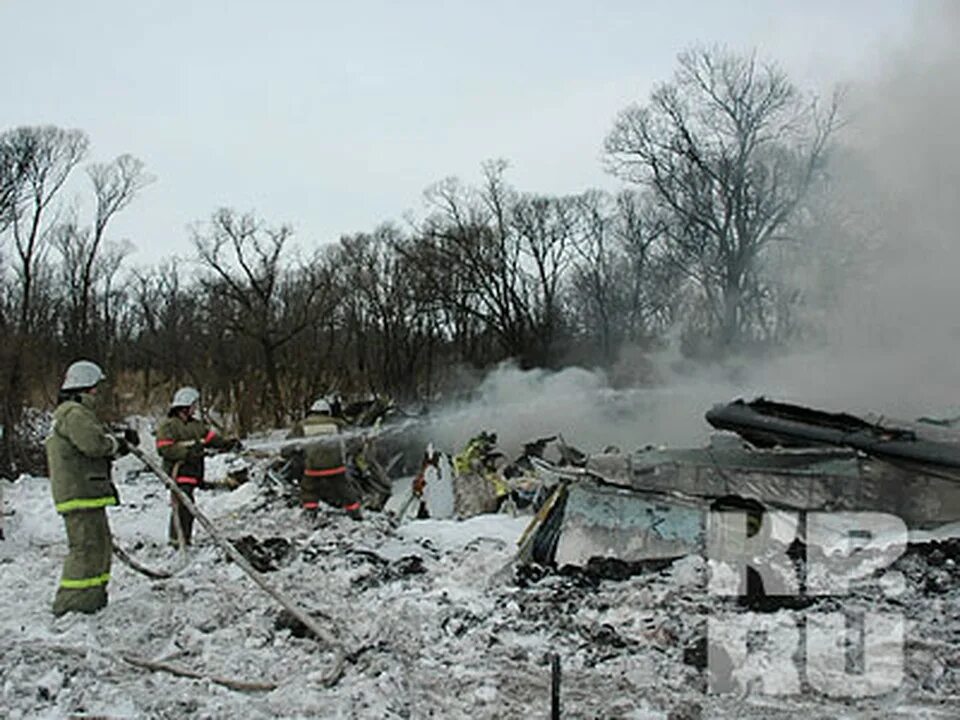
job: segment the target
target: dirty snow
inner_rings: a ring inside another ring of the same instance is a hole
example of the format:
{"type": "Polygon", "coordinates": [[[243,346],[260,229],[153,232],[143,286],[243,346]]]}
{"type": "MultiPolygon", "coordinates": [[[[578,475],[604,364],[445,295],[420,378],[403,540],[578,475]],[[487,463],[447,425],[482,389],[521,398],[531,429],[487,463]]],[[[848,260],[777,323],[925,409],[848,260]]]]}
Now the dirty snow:
{"type": "MultiPolygon", "coordinates": [[[[414,520],[395,529],[386,516],[371,512],[361,524],[328,510],[314,524],[270,490],[256,467],[251,482],[238,490],[199,492],[199,506],[232,540],[252,536],[262,548],[279,548],[265,577],[339,635],[350,653],[345,675],[335,687],[323,688],[319,682],[332,657],[313,640],[299,635],[272,600],[229,561],[200,527],[185,567],[165,541],[168,499],[160,483],[127,457],[114,466],[124,505],[109,512],[115,539],[141,562],[154,568],[179,569],[170,580],[150,580],[115,560],[108,607],[94,616],[51,617],[49,609],[66,548],[62,522],[53,510],[46,478],[24,477],[4,487],[7,539],[0,543],[0,634],[0,701],[4,718],[124,717],[287,718],[524,718],[549,716],[550,653],[561,655],[563,717],[644,718],[950,718],[960,716],[960,596],[956,552],[913,553],[899,562],[906,584],[902,595],[887,598],[866,590],[842,599],[817,599],[813,609],[884,610],[903,613],[908,619],[905,677],[895,691],[862,701],[827,697],[805,688],[780,697],[756,689],[721,695],[708,693],[704,662],[707,619],[738,610],[734,602],[707,594],[703,561],[696,556],[622,580],[605,580],[583,573],[525,572],[501,582],[490,582],[512,555],[527,518],[483,516],[466,521],[414,520]],[[240,692],[215,683],[140,669],[117,658],[122,652],[172,663],[206,674],[278,684],[273,691],[240,692]]],[[[810,607],[769,611],[769,623],[792,628],[810,607]]],[[[211,462],[213,476],[226,459],[211,462]]]]}

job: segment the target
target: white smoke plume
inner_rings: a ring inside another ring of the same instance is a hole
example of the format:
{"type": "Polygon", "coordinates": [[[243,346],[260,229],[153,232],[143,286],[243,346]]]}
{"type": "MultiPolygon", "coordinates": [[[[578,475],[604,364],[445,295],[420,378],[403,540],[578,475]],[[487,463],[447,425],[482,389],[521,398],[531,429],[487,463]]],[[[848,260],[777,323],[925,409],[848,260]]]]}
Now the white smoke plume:
{"type": "Polygon", "coordinates": [[[710,431],[702,416],[714,403],[761,395],[822,408],[911,419],[923,414],[960,415],[960,206],[960,2],[922,3],[908,41],[890,50],[883,66],[851,84],[846,107],[849,121],[842,134],[816,251],[819,263],[808,289],[824,335],[818,343],[773,361],[741,363],[740,368],[684,369],[674,356],[653,358],[661,383],[655,387],[615,391],[602,373],[573,368],[559,372],[523,371],[507,363],[489,375],[478,388],[476,401],[446,408],[431,424],[430,432],[443,449],[456,450],[480,430],[497,432],[504,450],[515,453],[522,442],[559,432],[571,444],[592,453],[614,444],[626,452],[649,444],[691,445],[704,442],[710,431]]]}
{"type": "Polygon", "coordinates": [[[614,389],[602,372],[572,367],[561,371],[523,370],[506,362],[487,376],[474,393],[475,399],[448,406],[434,415],[427,429],[430,438],[441,450],[458,451],[473,436],[482,431],[497,432],[500,449],[511,458],[520,452],[523,443],[559,433],[566,443],[588,453],[598,453],[612,446],[626,452],[649,445],[698,445],[706,440],[710,430],[703,419],[704,412],[716,403],[731,399],[739,391],[735,385],[718,380],[703,378],[653,387],[614,389]]]}
{"type": "Polygon", "coordinates": [[[960,3],[921,3],[915,25],[906,45],[892,49],[875,76],[853,84],[847,103],[849,122],[842,137],[843,149],[835,166],[834,213],[823,241],[838,263],[843,285],[821,308],[826,327],[826,345],[808,353],[798,353],[753,375],[754,384],[767,393],[814,404],[907,417],[923,414],[951,414],[960,404],[960,118],[960,3]]]}

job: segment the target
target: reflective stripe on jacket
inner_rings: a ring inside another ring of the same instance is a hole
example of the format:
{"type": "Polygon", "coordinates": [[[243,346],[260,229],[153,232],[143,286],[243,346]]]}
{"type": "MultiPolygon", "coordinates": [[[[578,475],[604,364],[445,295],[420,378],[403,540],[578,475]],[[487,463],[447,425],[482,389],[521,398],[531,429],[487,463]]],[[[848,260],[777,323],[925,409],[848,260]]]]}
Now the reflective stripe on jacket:
{"type": "Polygon", "coordinates": [[[192,418],[186,421],[175,415],[162,419],[156,430],[156,448],[163,461],[164,471],[172,475],[177,464],[177,483],[198,485],[202,483],[204,478],[204,468],[203,447],[221,447],[224,443],[215,431],[199,420],[192,418]]]}
{"type": "Polygon", "coordinates": [[[59,404],[54,413],[52,430],[45,443],[53,499],[56,510],[61,514],[80,510],[117,505],[117,500],[110,479],[111,461],[118,448],[119,442],[107,432],[95,413],[96,400],[94,396],[84,393],[79,395],[79,401],[69,400],[59,404]]]}

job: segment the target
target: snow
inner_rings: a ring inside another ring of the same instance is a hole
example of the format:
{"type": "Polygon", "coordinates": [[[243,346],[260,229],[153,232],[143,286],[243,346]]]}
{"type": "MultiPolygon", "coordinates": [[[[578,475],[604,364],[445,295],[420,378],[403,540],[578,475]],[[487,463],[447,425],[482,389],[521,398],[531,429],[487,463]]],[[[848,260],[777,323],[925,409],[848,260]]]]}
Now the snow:
{"type": "MultiPolygon", "coordinates": [[[[289,542],[289,550],[264,577],[340,637],[350,655],[343,678],[330,689],[320,684],[332,658],[316,641],[296,634],[279,609],[199,528],[185,566],[166,542],[169,500],[161,484],[128,456],[114,466],[124,505],[108,512],[116,541],[144,565],[176,571],[170,580],[150,580],[115,560],[108,607],[95,615],[53,618],[49,610],[66,547],[62,521],[53,510],[46,478],[25,477],[4,486],[6,540],[0,543],[0,715],[6,718],[124,717],[287,718],[524,718],[549,716],[551,653],[561,656],[563,716],[693,720],[701,718],[957,718],[955,699],[960,693],[960,576],[953,556],[907,556],[898,564],[906,586],[902,595],[888,598],[868,588],[841,599],[817,599],[814,610],[901,612],[908,621],[904,677],[898,689],[872,699],[833,698],[808,689],[775,698],[752,688],[729,695],[707,693],[705,672],[696,660],[708,619],[737,610],[735,603],[706,593],[704,560],[695,556],[618,582],[578,573],[519,574],[516,580],[493,581],[511,557],[529,518],[491,515],[463,520],[416,520],[395,527],[387,516],[370,511],[361,523],[330,509],[311,522],[261,482],[263,467],[253,467],[251,482],[234,491],[200,491],[199,506],[227,537],[289,542]],[[241,692],[213,682],[146,670],[122,661],[122,653],[164,661],[209,675],[278,684],[273,691],[241,692]]],[[[764,616],[788,629],[802,620],[805,608],[782,608],[764,616]]]]}
{"type": "Polygon", "coordinates": [[[502,549],[507,547],[518,539],[532,519],[527,516],[518,517],[496,514],[476,516],[459,522],[447,520],[416,520],[401,526],[398,532],[403,537],[428,541],[441,550],[447,551],[463,549],[469,545],[486,540],[491,541],[502,549]]]}

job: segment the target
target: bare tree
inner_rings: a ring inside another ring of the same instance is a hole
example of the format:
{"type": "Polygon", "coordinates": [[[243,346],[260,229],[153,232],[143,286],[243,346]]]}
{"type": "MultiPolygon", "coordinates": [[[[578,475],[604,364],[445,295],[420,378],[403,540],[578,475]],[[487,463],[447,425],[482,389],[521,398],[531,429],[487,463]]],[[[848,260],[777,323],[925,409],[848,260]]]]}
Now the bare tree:
{"type": "Polygon", "coordinates": [[[319,313],[334,301],[330,273],[322,263],[300,263],[288,268],[287,257],[292,230],[289,226],[270,227],[250,213],[241,215],[231,209],[219,209],[213,216],[208,226],[195,229],[193,239],[201,265],[210,272],[201,280],[208,302],[218,306],[216,315],[230,330],[255,342],[261,353],[269,406],[276,424],[284,423],[286,408],[280,382],[279,351],[309,327],[319,313]]]}
{"type": "Polygon", "coordinates": [[[128,242],[95,241],[91,228],[79,227],[75,220],[69,220],[50,230],[50,243],[59,255],[58,274],[62,308],[61,317],[62,333],[65,349],[70,356],[82,354],[104,357],[112,338],[104,330],[111,322],[111,302],[117,287],[115,276],[132,247],[128,242]]]}
{"type": "Polygon", "coordinates": [[[627,292],[625,327],[627,339],[634,342],[648,341],[666,331],[674,322],[673,308],[682,289],[681,278],[665,253],[665,242],[668,224],[662,211],[646,194],[625,190],[616,195],[613,232],[617,245],[623,252],[623,266],[620,279],[627,292]]]}
{"type": "Polygon", "coordinates": [[[38,330],[39,306],[49,307],[49,296],[36,303],[37,287],[51,272],[45,261],[49,226],[45,222],[46,213],[74,168],[86,154],[88,143],[87,135],[78,130],[65,130],[52,126],[16,128],[0,135],[4,169],[3,206],[0,210],[0,227],[6,227],[13,239],[13,270],[17,280],[13,295],[15,304],[3,351],[2,376],[2,416],[0,422],[6,429],[0,442],[0,464],[5,472],[21,463],[23,447],[17,440],[25,393],[34,385],[32,373],[37,369],[27,358],[30,343],[45,337],[38,330]]]}
{"type": "MultiPolygon", "coordinates": [[[[504,181],[505,162],[499,161],[484,164],[484,184],[475,190],[451,179],[430,188],[425,196],[433,211],[420,229],[419,266],[432,283],[434,295],[450,310],[459,328],[476,328],[496,339],[499,348],[495,355],[520,358],[526,364],[544,364],[550,360],[550,350],[561,324],[561,288],[572,257],[574,219],[571,200],[519,194],[504,181]]],[[[469,358],[482,362],[482,355],[470,351],[469,358]]],[[[469,350],[470,342],[462,345],[469,350]]]]}
{"type": "Polygon", "coordinates": [[[202,386],[202,372],[205,365],[200,355],[205,355],[209,346],[202,310],[202,294],[182,262],[172,257],[153,268],[142,268],[133,271],[129,300],[134,307],[130,310],[135,326],[135,343],[130,357],[134,367],[143,373],[144,402],[150,404],[155,386],[167,393],[185,382],[202,386]]]}
{"type": "Polygon", "coordinates": [[[427,189],[426,198],[433,211],[420,231],[431,247],[420,248],[432,262],[423,266],[437,292],[446,291],[441,301],[457,308],[459,314],[470,316],[481,323],[485,331],[493,334],[507,355],[520,356],[525,352],[530,332],[524,305],[521,271],[521,249],[509,229],[509,208],[513,201],[513,191],[503,180],[504,162],[497,162],[484,165],[485,183],[478,191],[451,179],[427,189]]]}
{"type": "Polygon", "coordinates": [[[16,153],[5,136],[0,136],[0,237],[5,232],[15,217],[23,184],[24,159],[16,153]]]}
{"type": "Polygon", "coordinates": [[[669,216],[667,235],[677,268],[689,274],[705,296],[721,349],[743,337],[757,319],[751,312],[758,307],[754,296],[763,285],[756,277],[757,259],[768,244],[779,237],[823,166],[829,139],[837,124],[837,96],[825,110],[816,99],[803,96],[778,67],[723,50],[698,48],[679,55],[679,67],[672,81],[657,86],[646,105],[631,105],[619,115],[605,143],[610,170],[623,179],[645,185],[669,216]]]}
{"type": "Polygon", "coordinates": [[[45,213],[75,167],[85,156],[88,146],[87,135],[80,130],[65,130],[51,126],[18,128],[0,136],[0,143],[12,157],[12,161],[20,170],[10,222],[18,264],[15,268],[21,284],[19,316],[20,331],[27,331],[31,320],[31,306],[33,286],[39,264],[44,261],[45,250],[43,217],[45,213]]]}
{"type": "Polygon", "coordinates": [[[343,364],[348,368],[356,369],[359,377],[350,383],[356,388],[374,392],[384,391],[410,395],[422,380],[429,387],[432,364],[429,356],[436,327],[431,309],[432,300],[418,293],[420,267],[399,250],[409,241],[394,225],[383,225],[370,234],[365,233],[342,238],[335,261],[345,284],[343,288],[344,331],[354,355],[343,364]]]}
{"type": "MultiPolygon", "coordinates": [[[[18,190],[20,186],[20,170],[12,153],[5,142],[0,142],[0,278],[6,278],[6,269],[4,265],[3,245],[2,240],[4,234],[14,217],[18,190]]],[[[4,297],[0,299],[0,328],[6,336],[8,329],[9,298],[7,293],[3,293],[4,297]]]]}
{"type": "Polygon", "coordinates": [[[75,241],[75,247],[69,249],[68,255],[76,261],[70,269],[75,284],[74,315],[77,349],[86,346],[90,340],[91,306],[94,301],[93,293],[96,283],[102,280],[109,287],[112,277],[130,248],[126,245],[114,244],[104,253],[104,243],[107,226],[113,217],[128,205],[139,191],[155,179],[144,172],[143,162],[129,154],[123,154],[110,163],[95,163],[86,169],[94,188],[96,208],[93,224],[89,233],[72,233],[67,236],[75,241]]]}
{"type": "Polygon", "coordinates": [[[554,358],[554,346],[563,323],[562,292],[579,238],[576,233],[576,199],[531,195],[524,195],[517,199],[511,210],[511,225],[523,254],[523,265],[518,269],[520,282],[526,286],[522,294],[524,307],[532,333],[531,339],[535,346],[532,357],[538,365],[549,365],[554,358]]]}

